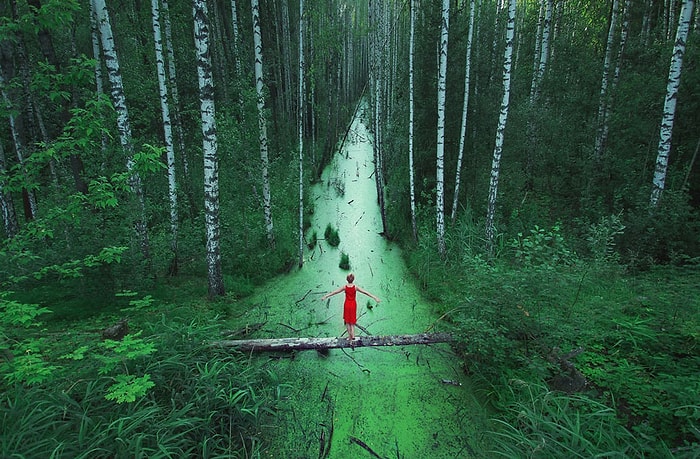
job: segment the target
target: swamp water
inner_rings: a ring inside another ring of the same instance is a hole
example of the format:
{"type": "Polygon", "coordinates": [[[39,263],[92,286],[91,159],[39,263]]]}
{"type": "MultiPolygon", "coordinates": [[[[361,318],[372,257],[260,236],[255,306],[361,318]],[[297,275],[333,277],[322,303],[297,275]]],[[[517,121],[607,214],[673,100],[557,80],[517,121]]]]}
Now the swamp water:
{"type": "MultiPolygon", "coordinates": [[[[269,457],[282,458],[390,458],[403,459],[484,457],[483,434],[486,422],[485,415],[448,344],[336,349],[327,352],[303,351],[276,358],[263,352],[250,358],[268,360],[267,367],[289,386],[286,391],[287,400],[270,432],[274,445],[269,457]]],[[[315,230],[319,238],[316,248],[307,251],[303,268],[272,280],[250,297],[235,306],[242,325],[264,322],[265,326],[253,336],[263,338],[345,336],[342,314],[344,293],[321,302],[321,296],[343,285],[348,272],[339,268],[341,252],[348,254],[356,284],[380,298],[379,304],[358,292],[358,336],[422,333],[438,321],[421,296],[406,268],[398,248],[380,237],[382,229],[373,172],[371,135],[367,129],[361,108],[352,123],[343,151],[336,155],[313,190],[314,212],[307,238],[315,230]],[[332,248],[322,237],[329,223],[339,231],[340,245],[332,248]]]]}

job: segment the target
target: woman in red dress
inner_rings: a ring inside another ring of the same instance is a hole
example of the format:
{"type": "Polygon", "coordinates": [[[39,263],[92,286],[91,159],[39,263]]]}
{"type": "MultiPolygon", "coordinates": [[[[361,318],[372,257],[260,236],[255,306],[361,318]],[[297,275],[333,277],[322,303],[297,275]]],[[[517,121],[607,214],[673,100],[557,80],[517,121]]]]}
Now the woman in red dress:
{"type": "Polygon", "coordinates": [[[357,319],[357,307],[356,296],[358,291],[370,297],[379,303],[380,299],[358,286],[354,285],[354,275],[351,273],[347,275],[347,285],[341,287],[336,290],[325,295],[321,299],[322,301],[332,296],[345,291],[345,297],[343,317],[350,340],[353,341],[355,337],[354,329],[357,319]]]}

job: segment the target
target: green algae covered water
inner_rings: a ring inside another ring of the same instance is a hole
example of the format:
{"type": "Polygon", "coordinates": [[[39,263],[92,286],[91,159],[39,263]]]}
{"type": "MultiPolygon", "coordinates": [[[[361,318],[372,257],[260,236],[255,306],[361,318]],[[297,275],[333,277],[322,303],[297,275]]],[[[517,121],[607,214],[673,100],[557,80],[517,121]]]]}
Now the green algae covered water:
{"type": "MultiPolygon", "coordinates": [[[[459,458],[484,457],[483,435],[485,415],[448,344],[421,345],[330,350],[326,353],[307,351],[272,359],[266,354],[254,355],[256,359],[269,359],[270,370],[289,385],[287,402],[279,415],[277,425],[272,427],[273,446],[268,455],[277,458],[459,458]]],[[[303,269],[275,279],[236,307],[246,324],[266,323],[254,336],[263,338],[344,336],[345,332],[342,315],[343,293],[321,302],[321,296],[343,285],[348,272],[339,268],[341,253],[348,254],[356,284],[380,298],[379,304],[358,292],[358,336],[422,333],[437,321],[407,272],[398,248],[381,237],[382,228],[373,173],[371,136],[363,119],[365,111],[362,106],[352,125],[344,148],[324,171],[321,183],[314,187],[314,211],[310,233],[315,230],[319,237],[318,246],[306,252],[303,269]],[[332,248],[322,237],[329,223],[339,231],[340,245],[332,248]]]]}

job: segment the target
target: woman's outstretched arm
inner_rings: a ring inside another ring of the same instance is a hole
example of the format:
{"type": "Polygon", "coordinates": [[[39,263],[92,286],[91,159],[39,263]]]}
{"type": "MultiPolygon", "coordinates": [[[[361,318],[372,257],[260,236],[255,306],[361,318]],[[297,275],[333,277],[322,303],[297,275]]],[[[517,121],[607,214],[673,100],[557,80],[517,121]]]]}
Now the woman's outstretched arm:
{"type": "Polygon", "coordinates": [[[378,304],[381,300],[379,298],[365,290],[358,286],[356,286],[357,290],[362,293],[370,297],[376,301],[378,304]]]}
{"type": "Polygon", "coordinates": [[[322,297],[321,298],[322,301],[332,296],[342,292],[344,291],[344,286],[343,286],[329,293],[328,293],[322,297]]]}

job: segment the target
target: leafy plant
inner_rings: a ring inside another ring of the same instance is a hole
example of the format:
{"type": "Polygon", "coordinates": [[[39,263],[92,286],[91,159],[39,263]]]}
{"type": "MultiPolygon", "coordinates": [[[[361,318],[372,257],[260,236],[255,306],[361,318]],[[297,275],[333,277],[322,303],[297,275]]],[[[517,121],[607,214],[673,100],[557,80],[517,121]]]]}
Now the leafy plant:
{"type": "Polygon", "coordinates": [[[336,248],[340,243],[340,238],[337,229],[333,228],[329,222],[324,232],[324,237],[328,244],[336,248]]]}
{"type": "Polygon", "coordinates": [[[590,225],[588,229],[587,241],[594,259],[599,262],[614,262],[619,259],[619,255],[615,251],[615,238],[623,234],[626,226],[622,223],[622,214],[613,214],[613,215],[601,217],[599,223],[590,225]]]}
{"type": "Polygon", "coordinates": [[[556,224],[549,231],[536,225],[526,236],[522,233],[518,233],[516,238],[512,239],[509,246],[514,250],[515,258],[527,266],[555,266],[561,263],[565,264],[573,261],[574,255],[567,246],[563,237],[560,224],[556,224]]]}
{"type": "Polygon", "coordinates": [[[350,268],[350,264],[349,255],[343,252],[342,252],[340,256],[340,258],[339,267],[344,270],[349,270],[350,268]]]}

